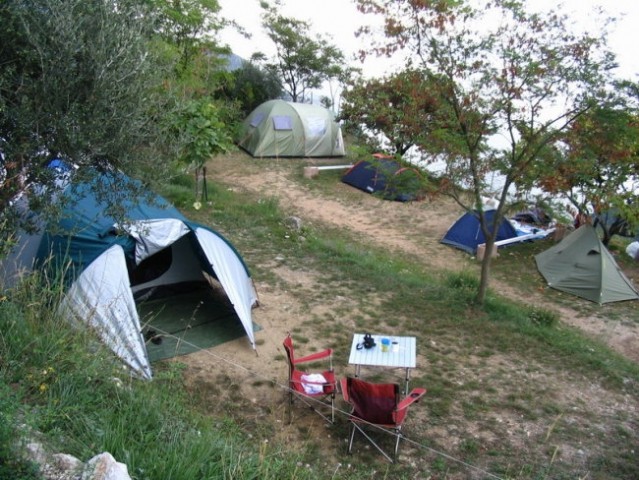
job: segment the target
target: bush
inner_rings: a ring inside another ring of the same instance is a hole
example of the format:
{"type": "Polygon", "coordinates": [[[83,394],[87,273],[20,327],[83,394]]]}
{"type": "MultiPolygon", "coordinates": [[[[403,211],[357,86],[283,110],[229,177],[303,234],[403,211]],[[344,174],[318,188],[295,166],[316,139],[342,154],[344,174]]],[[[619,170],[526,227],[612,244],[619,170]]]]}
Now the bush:
{"type": "Polygon", "coordinates": [[[469,305],[474,303],[479,287],[480,279],[475,275],[467,271],[463,271],[458,273],[451,273],[445,276],[445,286],[453,290],[456,301],[469,305]]]}
{"type": "Polygon", "coordinates": [[[559,315],[555,312],[542,308],[532,307],[528,313],[528,318],[532,324],[543,327],[553,327],[558,323],[559,319],[559,315]]]}

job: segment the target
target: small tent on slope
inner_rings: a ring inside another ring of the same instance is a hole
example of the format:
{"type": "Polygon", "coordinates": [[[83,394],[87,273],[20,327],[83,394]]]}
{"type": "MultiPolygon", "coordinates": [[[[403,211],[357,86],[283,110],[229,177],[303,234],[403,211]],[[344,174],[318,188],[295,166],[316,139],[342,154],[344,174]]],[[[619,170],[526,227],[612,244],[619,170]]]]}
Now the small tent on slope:
{"type": "Polygon", "coordinates": [[[345,152],[341,130],[340,126],[335,122],[333,114],[327,109],[316,105],[288,102],[281,100],[270,100],[255,108],[244,121],[240,130],[238,145],[254,157],[331,157],[344,156],[345,152]]]}
{"type": "MultiPolygon", "coordinates": [[[[476,254],[478,245],[487,242],[481,228],[478,213],[469,211],[460,216],[452,226],[448,230],[440,242],[463,250],[471,254],[476,254]]],[[[495,241],[500,241],[512,238],[517,237],[517,232],[511,223],[504,217],[499,227],[495,241]]],[[[493,221],[496,210],[486,210],[484,213],[489,225],[489,229],[492,229],[493,221]]]]}
{"type": "MultiPolygon", "coordinates": [[[[255,348],[251,309],[256,303],[257,297],[250,275],[240,255],[222,235],[204,226],[190,221],[160,197],[156,197],[152,205],[147,202],[123,202],[130,225],[121,228],[105,212],[105,206],[95,199],[89,184],[66,188],[63,194],[73,197],[56,229],[31,235],[24,234],[16,247],[0,264],[0,274],[6,287],[14,284],[22,273],[33,268],[56,267],[71,262],[66,274],[67,290],[61,306],[67,317],[89,324],[106,345],[141,377],[150,379],[152,375],[135,301],[136,297],[156,291],[168,292],[180,285],[211,285],[212,279],[217,280],[224,290],[244,328],[251,344],[255,348]]],[[[122,175],[116,180],[119,184],[133,181],[122,175]]],[[[97,182],[107,182],[101,176],[97,182]]]]}
{"type": "Polygon", "coordinates": [[[600,304],[617,301],[639,299],[639,294],[631,282],[619,268],[612,255],[598,237],[595,228],[587,224],[582,226],[567,236],[558,244],[535,256],[538,269],[547,282],[549,286],[558,290],[575,295],[600,304]]]}
{"type": "Polygon", "coordinates": [[[403,167],[397,161],[387,158],[382,158],[371,161],[361,160],[354,165],[342,176],[342,182],[369,193],[379,193],[386,199],[405,202],[419,199],[421,191],[421,176],[415,168],[403,167]]]}

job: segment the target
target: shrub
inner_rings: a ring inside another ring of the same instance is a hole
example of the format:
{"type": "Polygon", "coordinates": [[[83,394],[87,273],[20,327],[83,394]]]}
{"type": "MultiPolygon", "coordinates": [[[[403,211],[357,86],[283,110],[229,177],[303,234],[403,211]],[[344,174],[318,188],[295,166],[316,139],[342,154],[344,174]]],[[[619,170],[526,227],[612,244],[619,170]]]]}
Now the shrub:
{"type": "Polygon", "coordinates": [[[475,275],[466,271],[451,273],[446,276],[444,282],[446,286],[454,291],[455,300],[467,304],[472,304],[477,294],[479,286],[479,278],[475,275]]]}
{"type": "Polygon", "coordinates": [[[557,313],[543,308],[533,307],[528,311],[528,318],[532,324],[543,327],[551,327],[556,325],[559,321],[559,317],[557,313]]]}

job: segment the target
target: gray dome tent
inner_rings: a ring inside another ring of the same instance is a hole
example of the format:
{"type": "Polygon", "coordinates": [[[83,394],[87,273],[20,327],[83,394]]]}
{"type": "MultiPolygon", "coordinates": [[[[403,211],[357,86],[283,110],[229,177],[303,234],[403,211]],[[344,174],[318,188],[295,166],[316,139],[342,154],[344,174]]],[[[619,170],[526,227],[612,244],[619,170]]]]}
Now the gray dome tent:
{"type": "Polygon", "coordinates": [[[270,100],[260,105],[250,113],[243,123],[240,130],[238,145],[254,157],[331,157],[344,156],[345,152],[340,126],[335,122],[333,114],[327,109],[316,105],[288,102],[281,100],[270,100]]]}

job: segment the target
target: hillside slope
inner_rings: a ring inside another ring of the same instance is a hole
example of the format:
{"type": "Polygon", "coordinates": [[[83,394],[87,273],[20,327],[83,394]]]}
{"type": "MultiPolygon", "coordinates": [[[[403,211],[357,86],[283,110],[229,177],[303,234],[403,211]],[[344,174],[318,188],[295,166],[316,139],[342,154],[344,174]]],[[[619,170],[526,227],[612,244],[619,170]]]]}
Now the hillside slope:
{"type": "MultiPolygon", "coordinates": [[[[438,418],[429,402],[438,401],[436,390],[416,409],[412,430],[438,451],[488,467],[491,462],[490,450],[522,459],[530,457],[530,462],[561,462],[584,475],[590,465],[614,454],[623,457],[639,445],[639,441],[633,433],[639,428],[639,413],[632,383],[627,390],[606,387],[606,379],[577,375],[559,365],[521,355],[484,353],[462,331],[454,335],[434,336],[418,344],[418,378],[429,388],[429,377],[448,390],[439,394],[450,398],[446,418],[438,418]]],[[[352,334],[371,317],[371,306],[381,301],[379,292],[353,297],[349,285],[325,277],[320,271],[287,261],[287,251],[273,252],[256,247],[241,252],[253,271],[260,302],[253,316],[262,329],[256,333],[259,349],[255,355],[242,339],[178,359],[185,364],[190,391],[204,398],[220,398],[210,404],[210,413],[229,412],[228,401],[242,412],[232,414],[242,419],[252,435],[265,441],[281,441],[290,446],[314,444],[329,471],[336,468],[335,449],[339,449],[346,430],[328,430],[317,415],[295,409],[297,424],[286,426],[285,392],[286,368],[281,343],[288,331],[304,339],[301,355],[324,346],[318,331],[342,332],[347,345],[352,334]]],[[[339,182],[329,187],[317,186],[303,177],[301,160],[256,160],[239,153],[215,159],[209,166],[209,179],[235,192],[261,199],[275,199],[286,215],[298,217],[306,227],[320,226],[346,231],[363,244],[386,250],[435,271],[477,269],[477,262],[465,254],[439,243],[440,238],[461,212],[458,206],[445,198],[415,203],[385,202],[339,182]]],[[[604,318],[578,306],[551,303],[542,291],[519,292],[514,285],[496,278],[491,287],[502,294],[535,305],[544,305],[560,313],[562,323],[581,328],[629,358],[639,362],[638,320],[627,317],[604,318]]],[[[438,459],[438,453],[407,447],[403,461],[417,477],[438,459]]],[[[353,373],[347,363],[348,351],[336,351],[336,369],[339,376],[353,373]]],[[[446,478],[476,478],[476,471],[458,465],[446,478]]]]}

